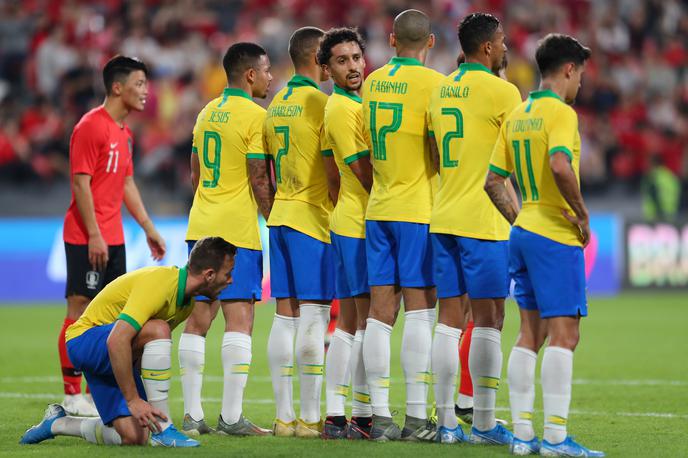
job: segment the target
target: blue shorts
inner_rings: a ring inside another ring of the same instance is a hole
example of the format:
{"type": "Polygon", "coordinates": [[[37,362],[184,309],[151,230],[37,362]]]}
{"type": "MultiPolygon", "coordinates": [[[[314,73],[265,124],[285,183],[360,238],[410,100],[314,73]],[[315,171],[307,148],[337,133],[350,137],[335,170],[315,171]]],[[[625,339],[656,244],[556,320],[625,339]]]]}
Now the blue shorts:
{"type": "MultiPolygon", "coordinates": [[[[232,273],[232,283],[222,290],[218,297],[221,300],[260,300],[262,295],[263,259],[262,251],[237,247],[237,252],[235,258],[235,264],[232,273]]],[[[189,254],[197,241],[187,241],[189,254]]],[[[207,302],[209,298],[202,296],[196,296],[195,300],[207,302]]]]}
{"type": "Polygon", "coordinates": [[[366,220],[366,249],[369,286],[396,285],[419,288],[435,286],[432,263],[432,246],[429,235],[429,225],[417,223],[388,221],[366,220]]]}
{"type": "Polygon", "coordinates": [[[310,300],[329,301],[333,299],[335,294],[334,250],[331,244],[323,242],[287,226],[270,226],[269,231],[271,295],[276,298],[294,297],[300,300],[310,300]]]}
{"type": "Polygon", "coordinates": [[[542,318],[566,316],[587,316],[587,302],[585,292],[585,269],[583,248],[562,244],[516,226],[511,229],[509,271],[515,282],[514,296],[519,306],[527,310],[538,310],[542,318]]]}
{"type": "MultiPolygon", "coordinates": [[[[98,412],[104,424],[108,425],[119,417],[131,416],[127,403],[116,381],[111,365],[107,345],[107,339],[114,325],[114,323],[107,325],[92,327],[79,336],[71,339],[66,343],[69,359],[77,370],[82,371],[86,379],[98,412]]],[[[147,400],[139,371],[134,368],[134,379],[140,398],[147,400]]]]}
{"type": "Polygon", "coordinates": [[[438,298],[446,298],[460,296],[466,293],[472,299],[504,298],[508,296],[509,289],[508,260],[509,245],[508,241],[498,241],[484,240],[448,234],[432,233],[431,238],[433,246],[434,262],[434,277],[436,281],[438,298]]]}
{"type": "Polygon", "coordinates": [[[366,260],[366,244],[365,239],[343,236],[331,232],[332,244],[334,248],[335,254],[336,297],[340,299],[357,296],[362,294],[369,293],[368,276],[366,260]]]}

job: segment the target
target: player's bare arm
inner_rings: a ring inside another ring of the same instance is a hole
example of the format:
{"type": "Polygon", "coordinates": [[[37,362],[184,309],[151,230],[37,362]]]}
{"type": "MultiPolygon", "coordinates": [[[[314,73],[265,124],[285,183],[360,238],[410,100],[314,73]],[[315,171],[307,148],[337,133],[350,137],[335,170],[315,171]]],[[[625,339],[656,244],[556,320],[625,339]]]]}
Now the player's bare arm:
{"type": "Polygon", "coordinates": [[[166,245],[164,240],[155,227],[146,210],[135,182],[132,176],[125,177],[124,194],[124,202],[129,212],[145,232],[148,245],[150,249],[152,258],[157,261],[161,260],[164,256],[166,252],[166,245]]]}
{"type": "Polygon", "coordinates": [[[567,211],[562,211],[565,218],[580,229],[580,234],[581,240],[584,246],[588,245],[590,238],[589,215],[582,197],[576,176],[568,157],[564,152],[556,152],[550,156],[550,167],[552,171],[555,182],[560,192],[566,201],[571,207],[575,214],[571,216],[567,211]]]}
{"type": "Polygon", "coordinates": [[[275,190],[269,176],[269,159],[247,159],[250,183],[259,209],[266,221],[269,216],[274,202],[275,190]]]}
{"type": "Polygon", "coordinates": [[[88,255],[89,261],[95,270],[100,271],[105,270],[108,260],[108,247],[103,238],[96,220],[93,196],[91,189],[91,176],[86,174],[74,174],[73,187],[74,198],[80,215],[88,233],[88,255]]]}
{"type": "Polygon", "coordinates": [[[167,420],[163,413],[153,407],[139,396],[134,380],[132,354],[132,343],[137,334],[136,329],[125,321],[118,320],[112,330],[107,340],[108,351],[113,372],[131,413],[137,420],[142,427],[150,427],[155,433],[161,430],[157,417],[167,420]]]}
{"type": "Polygon", "coordinates": [[[372,165],[368,156],[362,157],[355,161],[350,163],[349,166],[352,171],[368,194],[370,194],[372,188],[373,180],[372,169],[372,165]]]}
{"type": "Polygon", "coordinates": [[[192,153],[190,159],[190,175],[192,190],[194,196],[198,188],[200,173],[200,164],[198,154],[192,153]]]}
{"type": "Polygon", "coordinates": [[[507,189],[507,185],[505,184],[506,178],[499,175],[489,170],[484,187],[484,188],[494,205],[512,226],[518,215],[518,204],[514,202],[512,197],[507,189]]]}
{"type": "Polygon", "coordinates": [[[330,199],[334,205],[336,205],[339,193],[340,183],[340,179],[339,170],[336,164],[335,160],[333,156],[323,156],[323,161],[325,168],[327,178],[328,186],[328,190],[330,199]]]}
{"type": "Polygon", "coordinates": [[[439,174],[440,170],[440,166],[439,149],[437,145],[436,140],[434,136],[429,136],[429,140],[430,152],[432,162],[434,171],[439,174]]]}

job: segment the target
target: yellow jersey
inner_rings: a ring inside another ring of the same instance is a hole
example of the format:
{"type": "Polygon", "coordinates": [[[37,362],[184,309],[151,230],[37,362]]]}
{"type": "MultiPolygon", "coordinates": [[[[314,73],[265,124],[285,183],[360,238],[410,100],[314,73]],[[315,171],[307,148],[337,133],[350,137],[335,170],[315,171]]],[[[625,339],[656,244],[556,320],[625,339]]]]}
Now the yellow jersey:
{"type": "Polygon", "coordinates": [[[445,76],[424,66],[414,58],[394,57],[389,63],[371,73],[364,82],[362,92],[364,120],[372,146],[373,183],[365,219],[373,220],[410,222],[428,224],[430,220],[433,198],[433,182],[436,176],[429,150],[427,118],[426,113],[431,93],[445,76]]]}
{"type": "Polygon", "coordinates": [[[521,103],[520,94],[516,86],[496,76],[486,67],[478,63],[462,63],[458,70],[446,77],[439,86],[434,89],[429,106],[429,127],[437,142],[440,162],[440,185],[434,201],[429,232],[449,234],[486,240],[509,240],[510,225],[493,204],[484,190],[484,182],[493,148],[503,121],[514,108],[521,103]]]}
{"type": "Polygon", "coordinates": [[[277,188],[275,200],[267,225],[272,226],[287,226],[326,243],[330,243],[329,220],[333,207],[328,192],[327,178],[321,154],[331,154],[329,144],[326,139],[323,130],[324,111],[328,96],[319,90],[318,85],[312,79],[296,74],[281,91],[277,93],[268,108],[265,122],[264,133],[266,152],[274,159],[277,188]]]}
{"type": "Polygon", "coordinates": [[[114,323],[117,319],[125,321],[139,331],[148,320],[155,319],[165,320],[172,329],[187,319],[193,310],[194,300],[184,295],[187,278],[187,268],[152,266],[139,269],[122,275],[107,285],[90,303],[80,318],[66,330],[66,341],[79,336],[91,328],[114,323]]]}
{"type": "Polygon", "coordinates": [[[369,195],[351,169],[349,165],[359,159],[370,155],[369,146],[363,122],[362,99],[356,95],[348,92],[335,85],[333,93],[329,98],[325,108],[324,125],[326,136],[331,145],[335,160],[341,176],[338,199],[330,220],[330,230],[338,235],[357,238],[365,238],[365,214],[369,195]]]}
{"type": "Polygon", "coordinates": [[[527,100],[518,106],[507,118],[500,131],[489,166],[490,170],[505,177],[515,172],[523,203],[515,225],[563,244],[575,246],[582,246],[579,236],[579,229],[568,221],[562,214],[563,209],[574,215],[573,211],[561,194],[555,182],[549,163],[549,156],[560,151],[567,155],[577,179],[579,182],[580,142],[577,113],[551,90],[532,91],[527,100]]]}
{"type": "Polygon", "coordinates": [[[219,236],[238,247],[255,250],[262,250],[259,233],[257,205],[251,187],[246,163],[247,159],[266,159],[262,139],[265,110],[254,102],[248,94],[241,89],[225,88],[222,95],[208,103],[198,116],[193,133],[192,154],[199,154],[200,172],[199,182],[190,212],[186,240],[197,240],[209,236],[219,236]]]}

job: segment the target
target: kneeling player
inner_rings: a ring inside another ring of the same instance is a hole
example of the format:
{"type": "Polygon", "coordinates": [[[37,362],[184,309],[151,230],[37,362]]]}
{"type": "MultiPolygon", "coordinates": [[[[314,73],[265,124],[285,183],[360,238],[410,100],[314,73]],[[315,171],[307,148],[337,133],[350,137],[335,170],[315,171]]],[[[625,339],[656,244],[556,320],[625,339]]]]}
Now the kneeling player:
{"type": "Polygon", "coordinates": [[[171,331],[191,314],[194,305],[193,296],[201,294],[213,298],[230,283],[236,247],[218,237],[200,239],[190,254],[188,265],[182,268],[172,267],[148,267],[123,275],[108,285],[95,297],[79,320],[69,327],[66,334],[69,357],[77,369],[83,372],[90,387],[100,418],[69,417],[61,406],[53,403],[49,406],[41,423],[29,429],[20,440],[21,444],[35,444],[59,435],[82,437],[90,442],[111,445],[146,445],[149,440],[149,430],[153,433],[150,439],[152,445],[172,447],[194,447],[201,444],[180,433],[171,422],[168,404],[172,345],[171,331]]]}

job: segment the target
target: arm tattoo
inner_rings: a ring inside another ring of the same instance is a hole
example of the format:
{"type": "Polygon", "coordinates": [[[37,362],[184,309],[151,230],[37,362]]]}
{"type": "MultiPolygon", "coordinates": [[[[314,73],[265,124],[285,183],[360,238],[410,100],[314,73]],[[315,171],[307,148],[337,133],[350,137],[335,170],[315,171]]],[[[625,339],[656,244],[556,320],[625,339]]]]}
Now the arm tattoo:
{"type": "Polygon", "coordinates": [[[259,210],[266,220],[268,219],[274,200],[275,191],[273,186],[267,175],[267,161],[259,159],[248,159],[249,177],[254,196],[258,205],[259,210]]]}
{"type": "Polygon", "coordinates": [[[494,205],[511,225],[514,223],[518,214],[516,210],[515,211],[516,206],[512,201],[508,193],[505,185],[503,179],[498,179],[494,178],[493,173],[489,172],[485,186],[485,190],[489,196],[494,205]]]}

